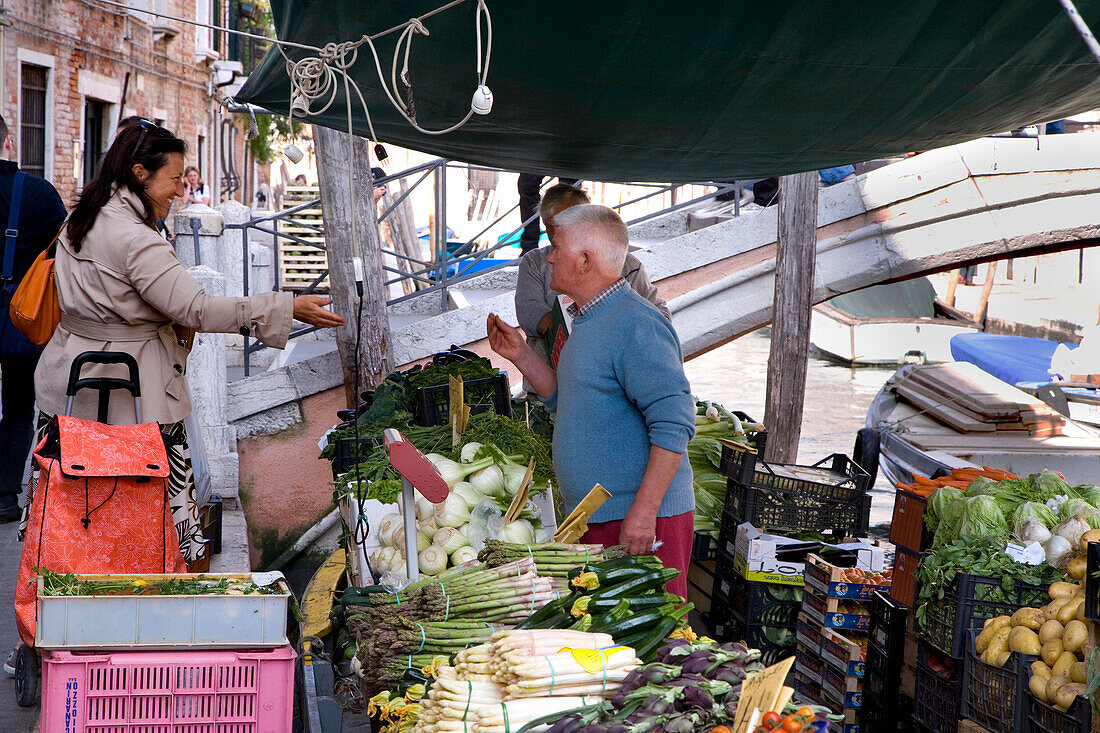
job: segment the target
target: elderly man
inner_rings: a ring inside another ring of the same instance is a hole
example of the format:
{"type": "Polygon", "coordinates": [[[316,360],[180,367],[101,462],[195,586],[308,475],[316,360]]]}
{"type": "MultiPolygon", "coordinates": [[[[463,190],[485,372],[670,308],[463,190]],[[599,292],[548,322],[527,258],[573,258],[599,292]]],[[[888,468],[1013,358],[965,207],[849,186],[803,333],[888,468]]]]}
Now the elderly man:
{"type": "MultiPolygon", "coordinates": [[[[515,297],[517,318],[528,339],[528,343],[544,361],[548,361],[545,345],[539,345],[553,324],[552,310],[558,294],[551,286],[551,266],[548,259],[551,246],[534,249],[523,256],[519,264],[515,297]]],[[[553,241],[556,229],[552,222],[558,213],[573,206],[591,203],[585,190],[569,184],[559,183],[549,188],[542,197],[538,210],[547,230],[548,238],[553,241]]],[[[656,287],[651,284],[641,262],[636,257],[627,253],[621,275],[637,293],[650,302],[670,321],[671,315],[664,300],[660,298],[656,287]]]]}
{"type": "Polygon", "coordinates": [[[681,347],[671,324],[654,306],[631,289],[621,275],[627,251],[627,228],[610,208],[594,205],[575,205],[553,218],[555,233],[548,258],[552,268],[551,288],[572,298],[573,329],[561,353],[556,372],[533,352],[521,332],[491,313],[487,325],[491,348],[518,368],[556,415],[553,451],[556,473],[567,507],[575,506],[598,481],[613,495],[592,517],[584,541],[625,545],[630,554],[650,554],[656,539],[663,543],[655,552],[667,566],[679,568],[681,575],[668,589],[684,596],[693,527],[694,496],[686,446],[694,431],[694,404],[684,371],[681,347]]]}

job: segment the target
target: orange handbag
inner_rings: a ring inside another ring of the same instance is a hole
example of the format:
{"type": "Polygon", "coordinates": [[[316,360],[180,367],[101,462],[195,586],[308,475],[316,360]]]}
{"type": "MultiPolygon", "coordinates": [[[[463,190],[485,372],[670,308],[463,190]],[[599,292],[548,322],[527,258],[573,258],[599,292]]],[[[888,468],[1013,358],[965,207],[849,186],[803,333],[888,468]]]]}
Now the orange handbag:
{"type": "Polygon", "coordinates": [[[54,281],[54,257],[57,238],[59,231],[50,246],[35,259],[30,268],[17,287],[10,303],[9,312],[12,323],[27,339],[38,346],[43,346],[49,341],[61,320],[61,311],[54,281]]]}

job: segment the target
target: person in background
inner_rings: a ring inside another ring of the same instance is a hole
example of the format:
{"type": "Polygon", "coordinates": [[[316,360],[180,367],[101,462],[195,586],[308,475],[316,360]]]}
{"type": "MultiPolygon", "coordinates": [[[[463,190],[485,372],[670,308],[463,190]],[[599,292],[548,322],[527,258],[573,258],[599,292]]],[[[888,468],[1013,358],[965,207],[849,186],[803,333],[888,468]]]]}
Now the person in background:
{"type": "MultiPolygon", "coordinates": [[[[536,248],[522,257],[518,270],[515,298],[517,318],[520,326],[527,335],[529,344],[544,361],[549,362],[542,340],[553,324],[552,310],[559,293],[551,288],[552,268],[547,258],[553,246],[536,248]]],[[[560,183],[548,188],[539,205],[539,214],[546,227],[549,238],[553,244],[556,229],[552,222],[556,215],[574,205],[589,204],[590,199],[584,190],[569,184],[560,183]]],[[[642,263],[634,256],[627,253],[621,275],[636,292],[655,306],[666,318],[671,320],[669,309],[649,280],[642,263]]]]}
{"type": "MultiPolygon", "coordinates": [[[[29,341],[11,322],[8,307],[15,290],[37,256],[48,247],[65,219],[66,210],[56,189],[44,179],[23,172],[18,218],[15,224],[17,235],[11,239],[0,238],[4,254],[12,257],[11,279],[0,282],[0,380],[2,411],[0,415],[0,523],[13,522],[21,517],[18,498],[22,488],[22,480],[34,433],[34,374],[42,349],[29,341]],[[5,251],[9,246],[14,248],[10,254],[5,251]]],[[[9,228],[15,178],[19,172],[13,142],[5,121],[0,116],[0,143],[2,147],[0,158],[0,220],[5,228],[9,228]]]]}
{"type": "Polygon", "coordinates": [[[306,175],[301,173],[294,177],[294,184],[303,186],[308,185],[306,175]]]}
{"type": "MultiPolygon", "coordinates": [[[[174,324],[201,332],[242,333],[277,349],[285,346],[294,319],[322,328],[344,324],[344,318],[323,308],[329,299],[274,291],[245,297],[209,297],[181,264],[170,244],[155,229],[154,222],[167,213],[174,199],[184,196],[184,141],[153,122],[139,119],[136,124],[121,126],[95,177],[84,187],[57,244],[54,278],[63,319],[44,350],[35,373],[35,392],[41,414],[39,428],[43,435],[52,417],[66,410],[66,379],[75,356],[87,351],[123,351],[138,362],[143,420],[159,422],[172,444],[168,445],[170,469],[168,496],[181,550],[188,563],[200,559],[204,546],[198,521],[184,419],[192,408],[185,378],[189,345],[176,334],[174,324]]],[[[108,417],[112,425],[133,422],[133,410],[125,400],[112,400],[108,417]]],[[[72,412],[78,416],[95,415],[95,395],[84,391],[75,396],[72,412]]],[[[81,375],[92,377],[112,373],[110,366],[84,370],[81,375]]]]}
{"type": "Polygon", "coordinates": [[[184,174],[185,192],[183,198],[184,207],[194,204],[210,205],[210,196],[206,186],[203,182],[196,166],[188,166],[184,174]]]}
{"type": "MultiPolygon", "coordinates": [[[[521,222],[526,222],[522,231],[520,240],[521,248],[521,255],[538,248],[541,235],[541,229],[538,215],[541,195],[540,191],[543,179],[547,176],[543,174],[519,173],[517,184],[521,222]]],[[[559,183],[575,185],[579,179],[559,178],[559,183]]]]}
{"type": "Polygon", "coordinates": [[[495,314],[488,315],[487,332],[492,350],[516,366],[556,415],[553,445],[554,466],[567,510],[572,508],[599,482],[612,496],[590,519],[583,543],[623,544],[631,555],[655,553],[666,566],[680,569],[681,576],[668,584],[669,591],[684,596],[693,534],[694,494],[686,447],[694,432],[695,405],[683,367],[682,349],[672,325],[654,306],[629,287],[621,275],[628,248],[627,226],[607,207],[588,204],[570,207],[553,217],[554,233],[548,260],[552,267],[551,288],[572,298],[573,329],[562,350],[556,372],[533,352],[520,329],[511,327],[495,314]],[[654,551],[655,540],[663,543],[654,551]]]}

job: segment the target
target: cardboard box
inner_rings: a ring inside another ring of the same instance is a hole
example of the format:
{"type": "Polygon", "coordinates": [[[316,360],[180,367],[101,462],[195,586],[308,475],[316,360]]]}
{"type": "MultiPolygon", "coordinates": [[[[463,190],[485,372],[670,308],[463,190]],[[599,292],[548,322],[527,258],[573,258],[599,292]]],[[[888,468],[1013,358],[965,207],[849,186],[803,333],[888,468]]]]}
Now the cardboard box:
{"type": "MultiPolygon", "coordinates": [[[[729,547],[729,542],[720,550],[733,553],[735,569],[748,580],[791,585],[804,585],[805,562],[781,560],[778,556],[785,546],[802,544],[801,541],[782,536],[765,534],[747,522],[738,526],[733,548],[729,547]]],[[[868,540],[854,540],[833,546],[845,549],[868,549],[867,553],[860,551],[857,566],[868,571],[881,572],[885,566],[884,549],[868,540]]]]}
{"type": "MultiPolygon", "coordinates": [[[[825,598],[808,588],[804,594],[802,611],[812,623],[816,623],[825,628],[854,630],[866,633],[870,630],[871,618],[868,609],[861,607],[861,613],[841,611],[839,606],[843,599],[831,598],[825,598]]],[[[843,601],[852,604],[857,603],[852,601],[843,601]]]]}

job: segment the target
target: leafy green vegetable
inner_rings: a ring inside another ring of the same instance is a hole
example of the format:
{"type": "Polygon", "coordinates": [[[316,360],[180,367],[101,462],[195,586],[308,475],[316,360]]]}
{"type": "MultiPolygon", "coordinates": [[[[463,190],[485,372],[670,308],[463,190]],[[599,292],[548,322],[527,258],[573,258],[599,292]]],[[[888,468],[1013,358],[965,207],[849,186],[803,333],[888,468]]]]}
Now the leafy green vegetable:
{"type": "Polygon", "coordinates": [[[1056,473],[1048,469],[1044,469],[1036,474],[1031,474],[1028,478],[1034,488],[1044,495],[1043,501],[1057,495],[1068,495],[1072,493],[1068,483],[1060,476],[1056,473]]]}
{"type": "MultiPolygon", "coordinates": [[[[1051,583],[1064,578],[1064,572],[1044,563],[1034,566],[1018,563],[1005,553],[1005,542],[998,538],[979,538],[971,540],[955,540],[931,549],[921,560],[916,573],[917,595],[916,618],[922,630],[927,630],[929,614],[939,618],[954,618],[956,600],[949,593],[958,574],[963,573],[1000,579],[1000,586],[986,586],[981,599],[1005,603],[1016,603],[1015,584],[1020,582],[1045,588],[1051,583]]],[[[1034,603],[1044,602],[1040,597],[1034,603]]],[[[1039,596],[1045,597],[1045,593],[1039,592],[1039,596]]]]}
{"type": "Polygon", "coordinates": [[[929,530],[935,532],[941,523],[948,505],[964,497],[964,492],[960,489],[952,487],[941,487],[932,492],[929,498],[925,515],[925,523],[929,530]]]}
{"type": "Polygon", "coordinates": [[[994,497],[986,495],[966,498],[961,500],[963,504],[963,510],[954,528],[954,538],[960,540],[971,540],[979,538],[1007,538],[1010,532],[1003,513],[994,497]]]}
{"type": "Polygon", "coordinates": [[[499,374],[499,370],[491,365],[488,359],[480,358],[446,363],[436,362],[422,369],[414,371],[408,376],[408,386],[413,389],[444,385],[448,384],[449,376],[457,376],[467,380],[493,377],[499,374]]]}
{"type": "Polygon", "coordinates": [[[1072,494],[1086,501],[1094,506],[1100,507],[1100,486],[1084,484],[1071,488],[1072,494]]]}
{"type": "Polygon", "coordinates": [[[1087,517],[1097,512],[1097,508],[1082,499],[1071,497],[1061,504],[1059,511],[1059,519],[1065,519],[1079,515],[1087,517]]]}
{"type": "Polygon", "coordinates": [[[955,539],[955,528],[963,512],[965,504],[965,496],[959,498],[954,501],[947,504],[941,509],[942,513],[939,524],[933,537],[933,546],[940,546],[955,539]]]}
{"type": "Polygon", "coordinates": [[[1058,523],[1058,519],[1054,512],[1049,509],[1046,505],[1036,502],[1024,502],[1017,507],[1011,518],[1011,525],[1015,526],[1030,518],[1034,518],[1040,521],[1049,529],[1058,523]]]}

